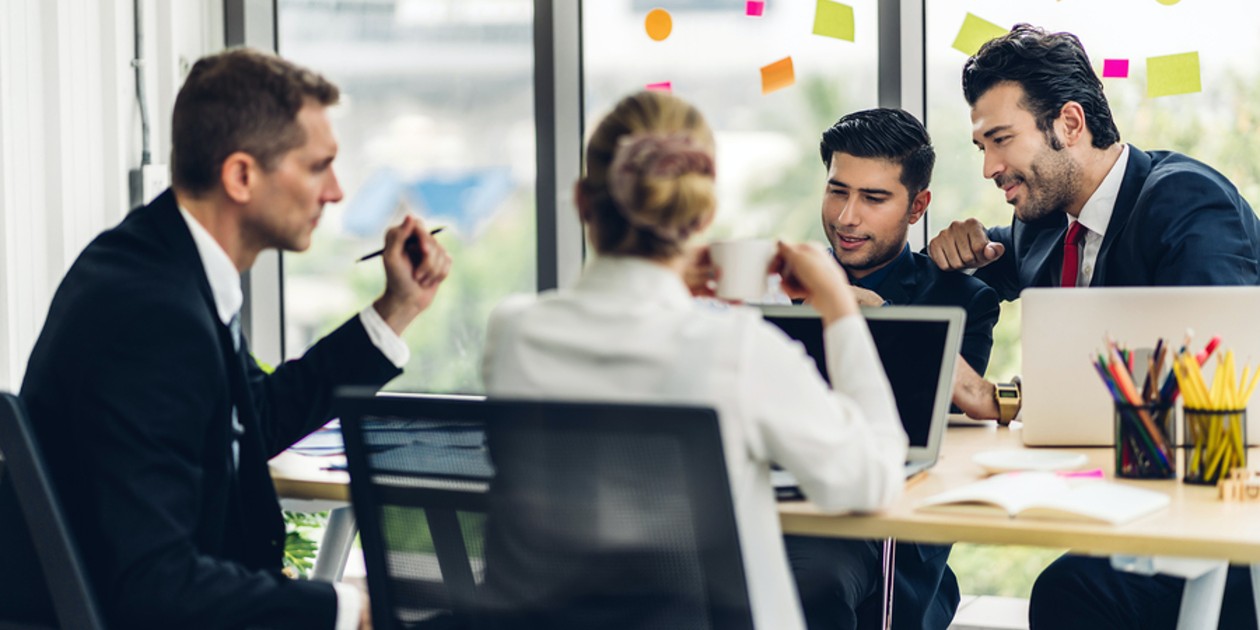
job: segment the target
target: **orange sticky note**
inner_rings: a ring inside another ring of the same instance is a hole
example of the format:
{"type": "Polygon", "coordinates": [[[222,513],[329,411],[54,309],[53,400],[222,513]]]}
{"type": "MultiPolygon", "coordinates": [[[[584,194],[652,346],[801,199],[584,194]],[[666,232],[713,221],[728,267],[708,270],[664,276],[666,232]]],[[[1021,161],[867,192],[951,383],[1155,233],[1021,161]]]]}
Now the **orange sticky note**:
{"type": "Polygon", "coordinates": [[[645,18],[645,29],[649,37],[655,41],[662,41],[670,36],[672,29],[672,17],[670,13],[663,9],[657,8],[650,11],[645,18]]]}
{"type": "Polygon", "coordinates": [[[762,93],[767,94],[790,86],[795,83],[795,77],[792,59],[790,56],[760,68],[762,83],[762,93]]]}

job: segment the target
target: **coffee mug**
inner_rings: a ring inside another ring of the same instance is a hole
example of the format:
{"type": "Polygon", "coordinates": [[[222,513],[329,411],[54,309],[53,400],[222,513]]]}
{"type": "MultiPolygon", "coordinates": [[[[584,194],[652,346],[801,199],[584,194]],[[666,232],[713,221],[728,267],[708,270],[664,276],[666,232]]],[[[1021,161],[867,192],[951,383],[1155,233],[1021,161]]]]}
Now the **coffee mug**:
{"type": "Polygon", "coordinates": [[[728,300],[749,302],[762,299],[767,291],[768,268],[775,255],[777,250],[775,241],[769,239],[749,238],[712,242],[709,247],[711,261],[719,271],[716,291],[717,297],[728,300]]]}

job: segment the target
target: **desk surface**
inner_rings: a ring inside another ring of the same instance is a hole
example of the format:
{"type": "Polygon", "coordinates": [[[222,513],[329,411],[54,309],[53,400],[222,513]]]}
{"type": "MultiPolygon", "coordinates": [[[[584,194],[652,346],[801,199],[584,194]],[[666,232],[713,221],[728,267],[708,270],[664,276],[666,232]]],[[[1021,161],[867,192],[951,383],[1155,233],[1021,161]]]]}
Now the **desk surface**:
{"type": "MultiPolygon", "coordinates": [[[[901,500],[882,513],[870,515],[834,515],[821,513],[807,502],[779,503],[783,531],[790,533],[840,537],[873,538],[889,537],[926,542],[967,542],[1029,545],[1071,549],[1079,553],[1181,556],[1223,559],[1241,563],[1260,563],[1260,503],[1226,503],[1218,500],[1215,487],[1185,485],[1179,481],[1118,481],[1170,494],[1171,507],[1123,525],[1115,526],[1029,519],[1009,519],[989,516],[921,513],[913,509],[924,498],[983,478],[985,473],[971,461],[972,455],[983,450],[1023,448],[1017,424],[1010,429],[992,426],[954,427],[947,430],[940,463],[910,485],[901,500]]],[[[286,498],[348,501],[348,474],[320,469],[333,459],[284,454],[272,461],[272,473],[279,495],[286,498]]],[[[1109,477],[1113,471],[1112,448],[1065,449],[1087,454],[1090,468],[1101,468],[1109,477]]],[[[1260,449],[1251,449],[1251,461],[1260,456],[1260,449]]]]}
{"type": "MultiPolygon", "coordinates": [[[[1023,448],[1017,423],[1010,429],[993,426],[952,427],[947,431],[940,461],[928,473],[910,484],[901,500],[881,514],[839,517],[820,513],[808,502],[780,503],[780,517],[785,532],[813,535],[874,538],[888,537],[925,542],[966,542],[1026,545],[1065,548],[1079,553],[1181,556],[1230,560],[1234,562],[1260,562],[1260,503],[1226,503],[1218,500],[1216,487],[1185,485],[1178,480],[1156,481],[1113,480],[1124,484],[1169,493],[1172,503],[1165,509],[1120,526],[1028,519],[1013,519],[976,515],[935,514],[915,511],[915,507],[928,496],[984,478],[985,472],[970,460],[973,454],[986,450],[1023,448]]],[[[1088,468],[1100,468],[1110,477],[1115,466],[1111,447],[1063,449],[1088,455],[1088,468]]],[[[1260,456],[1260,450],[1251,449],[1251,461],[1260,456]]]]}

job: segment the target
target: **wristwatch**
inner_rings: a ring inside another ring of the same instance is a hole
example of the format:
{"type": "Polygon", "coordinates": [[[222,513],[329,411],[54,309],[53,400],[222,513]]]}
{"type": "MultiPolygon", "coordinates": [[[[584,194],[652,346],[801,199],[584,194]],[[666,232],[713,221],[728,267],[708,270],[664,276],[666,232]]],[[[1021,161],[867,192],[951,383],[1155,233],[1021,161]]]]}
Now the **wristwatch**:
{"type": "Polygon", "coordinates": [[[1021,379],[1017,376],[1009,383],[995,383],[994,397],[999,411],[998,425],[1006,426],[1017,417],[1021,408],[1022,400],[1021,379]]]}

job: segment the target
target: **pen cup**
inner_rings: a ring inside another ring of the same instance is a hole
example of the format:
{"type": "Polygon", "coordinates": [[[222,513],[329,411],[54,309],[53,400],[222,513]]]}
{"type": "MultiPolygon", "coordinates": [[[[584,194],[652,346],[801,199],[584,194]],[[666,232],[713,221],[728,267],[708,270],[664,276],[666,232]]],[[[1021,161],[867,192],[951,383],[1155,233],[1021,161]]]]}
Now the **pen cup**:
{"type": "Polygon", "coordinates": [[[1118,402],[1115,406],[1115,473],[1117,477],[1137,479],[1171,479],[1176,477],[1176,451],[1172,437],[1174,432],[1174,407],[1169,403],[1151,403],[1137,406],[1118,402]]]}
{"type": "Polygon", "coordinates": [[[1215,484],[1221,479],[1227,477],[1233,468],[1247,466],[1246,439],[1246,409],[1224,410],[1205,410],[1186,407],[1183,413],[1184,423],[1185,473],[1183,479],[1185,483],[1204,484],[1215,484]]]}

